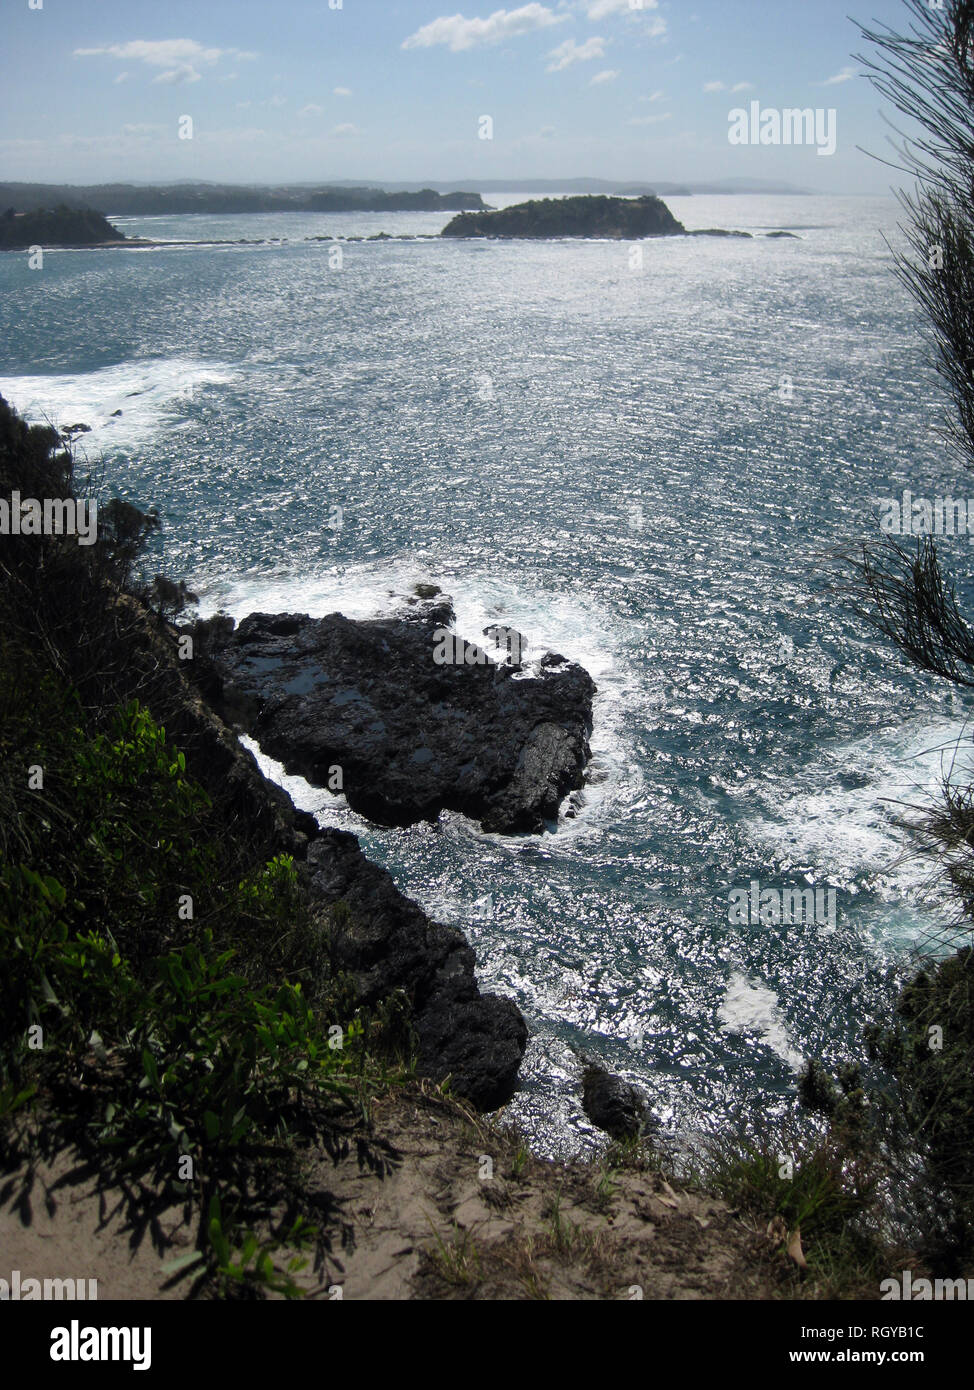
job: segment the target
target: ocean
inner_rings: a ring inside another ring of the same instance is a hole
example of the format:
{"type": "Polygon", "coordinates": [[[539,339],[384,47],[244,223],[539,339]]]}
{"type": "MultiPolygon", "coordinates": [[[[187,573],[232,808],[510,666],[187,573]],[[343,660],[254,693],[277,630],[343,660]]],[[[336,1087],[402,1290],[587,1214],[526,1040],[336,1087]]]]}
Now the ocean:
{"type": "MultiPolygon", "coordinates": [[[[665,1132],[686,1139],[789,1108],[802,1058],[860,1056],[862,1021],[889,1006],[897,982],[951,909],[897,821],[906,806],[929,804],[943,776],[965,772],[968,705],[959,693],[914,673],[855,616],[840,586],[836,552],[877,533],[882,498],[974,494],[936,432],[945,405],[912,304],[890,271],[898,208],[893,198],[755,197],[667,198],[686,226],[749,229],[756,238],[647,241],[639,266],[628,243],[438,241],[444,214],[299,214],[114,219],[125,233],[170,241],[164,248],[49,252],[34,272],[21,253],[0,256],[0,392],[33,419],[92,426],[80,439],[102,499],[117,494],[160,510],[164,523],[150,566],[187,579],[203,610],[376,614],[415,581],[435,581],[453,596],[465,637],[498,620],[527,635],[530,658],[549,648],[584,664],[599,685],[588,783],[553,833],[538,837],[492,837],[457,815],[402,831],[372,827],[335,797],[260,761],[325,823],[352,829],[408,896],[466,933],[477,952],[481,985],[514,996],[533,1031],[520,1090],[505,1112],[544,1154],[580,1154],[604,1142],[580,1111],[579,1052],[642,1085],[665,1132]],[[731,921],[730,894],[750,887],[834,892],[834,922],[731,921]]],[[[973,599],[970,541],[948,536],[941,550],[965,600],[973,599]]]]}

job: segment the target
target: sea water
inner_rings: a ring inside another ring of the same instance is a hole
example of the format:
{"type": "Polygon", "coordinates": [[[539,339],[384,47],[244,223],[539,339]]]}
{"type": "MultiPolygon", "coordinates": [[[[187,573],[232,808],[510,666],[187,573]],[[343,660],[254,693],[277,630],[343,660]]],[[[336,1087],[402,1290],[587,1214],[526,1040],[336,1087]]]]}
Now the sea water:
{"type": "MultiPolygon", "coordinates": [[[[515,997],[533,1031],[519,1092],[507,1110],[544,1153],[574,1153],[596,1142],[577,1100],[580,1050],[642,1085],[665,1129],[684,1136],[722,1127],[738,1114],[771,1115],[788,1104],[803,1057],[859,1055],[863,1019],[887,1006],[915,951],[949,915],[945,897],[897,821],[965,767],[967,706],[957,692],[912,671],[856,618],[838,582],[837,550],[876,535],[883,497],[965,495],[965,482],[936,432],[945,405],[910,301],[890,272],[898,209],[892,198],[703,197],[667,200],[686,226],[750,229],[755,239],[666,239],[643,244],[641,266],[629,243],[437,241],[444,214],[315,214],[117,219],[124,232],[168,241],[164,248],[49,252],[33,272],[24,253],[0,256],[0,391],[32,418],[92,427],[80,440],[104,501],[114,493],[160,510],[165,525],[150,565],[189,580],[204,610],[378,613],[415,581],[435,581],[453,596],[464,636],[500,621],[527,635],[529,660],[549,648],[584,664],[598,684],[588,783],[550,834],[509,838],[487,835],[459,815],[399,831],[371,827],[343,802],[262,761],[324,823],[352,829],[408,896],[466,933],[477,951],[481,985],[515,997]],[[815,887],[835,893],[835,922],[729,921],[729,894],[754,882],[771,889],[815,887]]],[[[967,537],[945,537],[941,551],[969,602],[972,552],[967,537]]]]}

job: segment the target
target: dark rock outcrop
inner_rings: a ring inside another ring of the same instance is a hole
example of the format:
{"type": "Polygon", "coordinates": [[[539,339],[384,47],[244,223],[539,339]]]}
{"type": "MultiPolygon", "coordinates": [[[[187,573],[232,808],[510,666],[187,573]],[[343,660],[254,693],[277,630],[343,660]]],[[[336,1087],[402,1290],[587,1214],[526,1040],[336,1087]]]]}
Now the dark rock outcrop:
{"type": "Polygon", "coordinates": [[[496,211],[462,213],[452,219],[440,234],[447,237],[547,238],[580,237],[632,239],[685,234],[685,228],[672,214],[664,202],[655,196],[624,198],[600,196],[580,196],[560,199],[531,200],[496,211]]]}
{"type": "Polygon", "coordinates": [[[699,229],[688,232],[688,235],[694,237],[712,237],[723,238],[752,239],[752,234],[744,231],[715,228],[709,228],[707,229],[699,229]]]}
{"type": "MultiPolygon", "coordinates": [[[[582,786],[595,684],[581,667],[549,652],[529,669],[490,659],[485,650],[458,637],[446,626],[450,604],[441,594],[389,618],[356,622],[337,613],[316,619],[300,614],[250,615],[233,631],[229,619],[199,625],[200,647],[214,675],[206,694],[222,701],[223,712],[255,737],[265,751],[314,784],[334,788],[335,768],[341,768],[341,786],[351,807],[380,824],[403,825],[434,819],[446,808],[477,818],[484,829],[500,833],[541,833],[556,816],[563,797],[582,786]]],[[[509,642],[521,649],[518,633],[509,642]]]]}
{"type": "Polygon", "coordinates": [[[515,1003],[494,995],[481,995],[474,977],[475,955],[458,929],[432,922],[420,908],[400,893],[387,873],[364,858],[354,835],[327,829],[310,846],[307,857],[313,893],[325,904],[344,903],[349,910],[348,922],[336,933],[332,948],[335,965],[350,974],[361,1002],[374,1004],[400,989],[410,998],[412,1024],[418,1038],[420,1071],[439,1083],[449,1076],[452,1089],[483,1110],[496,1109],[511,1097],[529,1034],[515,1003]]]}
{"type": "Polygon", "coordinates": [[[651,1119],[646,1099],[638,1089],[591,1061],[586,1061],[583,1076],[583,1089],[582,1104],[585,1112],[595,1125],[617,1140],[637,1137],[650,1125],[651,1119]]]}

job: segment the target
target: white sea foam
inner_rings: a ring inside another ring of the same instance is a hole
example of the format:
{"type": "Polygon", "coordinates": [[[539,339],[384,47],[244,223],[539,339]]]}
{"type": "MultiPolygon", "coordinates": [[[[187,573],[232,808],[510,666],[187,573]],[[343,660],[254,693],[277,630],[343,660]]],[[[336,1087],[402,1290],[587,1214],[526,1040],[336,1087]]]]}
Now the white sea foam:
{"type": "Polygon", "coordinates": [[[728,981],[723,1002],[718,1012],[718,1017],[725,1031],[734,1034],[746,1034],[755,1037],[772,1049],[796,1071],[801,1068],[803,1060],[801,1053],[795,1050],[790,1041],[785,1023],[780,1012],[778,998],[772,989],[749,978],[739,971],[733,971],[728,981]]]}
{"type": "Polygon", "coordinates": [[[804,779],[811,789],[785,796],[775,816],[758,816],[745,823],[751,838],[772,851],[782,868],[800,868],[854,891],[865,885],[899,907],[894,911],[899,925],[912,937],[924,926],[916,918],[916,907],[925,899],[931,908],[943,907],[943,899],[932,884],[931,863],[913,852],[908,834],[897,821],[935,803],[944,779],[961,786],[974,780],[974,747],[971,726],[961,721],[938,720],[875,734],[827,752],[804,779]],[[903,899],[912,903],[912,911],[902,914],[903,899]]]}
{"type": "Polygon", "coordinates": [[[286,791],[296,807],[300,810],[317,814],[344,803],[343,798],[323,788],[315,787],[301,776],[288,774],[282,763],[263,752],[257,742],[248,735],[240,735],[240,742],[255,758],[263,774],[286,791]]]}
{"type": "Polygon", "coordinates": [[[81,374],[0,377],[0,393],[33,423],[49,423],[60,429],[80,422],[90,426],[90,432],[77,437],[78,447],[89,455],[118,450],[126,451],[148,442],[162,430],[176,428],[186,421],[188,409],[203,387],[232,382],[236,370],[226,365],[182,357],[127,362],[81,374]]]}

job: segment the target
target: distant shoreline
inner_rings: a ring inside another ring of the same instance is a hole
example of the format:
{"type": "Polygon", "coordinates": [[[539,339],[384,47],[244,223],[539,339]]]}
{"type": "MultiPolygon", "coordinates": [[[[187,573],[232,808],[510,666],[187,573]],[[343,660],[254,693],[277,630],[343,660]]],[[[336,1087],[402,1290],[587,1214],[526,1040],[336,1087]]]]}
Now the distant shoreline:
{"type": "MultiPolygon", "coordinates": [[[[75,250],[153,250],[181,247],[259,247],[288,245],[363,244],[382,242],[442,242],[442,234],[431,233],[395,234],[380,233],[369,236],[312,236],[293,241],[283,238],[239,239],[184,239],[162,240],[143,238],[129,238],[91,243],[35,243],[44,252],[75,250]]],[[[731,240],[803,239],[790,231],[753,232],[715,228],[685,230],[663,235],[630,236],[609,234],[582,236],[568,234],[545,236],[517,236],[492,234],[458,237],[455,241],[546,244],[560,242],[620,242],[640,244],[644,241],[653,241],[708,237],[731,240]]],[[[28,254],[31,247],[0,247],[0,254],[28,254]]]]}

